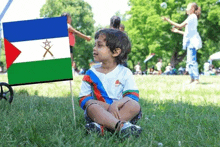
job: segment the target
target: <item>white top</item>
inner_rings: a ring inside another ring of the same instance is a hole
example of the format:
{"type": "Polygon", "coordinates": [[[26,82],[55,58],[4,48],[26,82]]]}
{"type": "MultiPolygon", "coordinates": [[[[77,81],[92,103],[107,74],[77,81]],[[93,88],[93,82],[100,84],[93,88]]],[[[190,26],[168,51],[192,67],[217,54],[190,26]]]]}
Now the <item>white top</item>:
{"type": "Polygon", "coordinates": [[[98,72],[96,69],[102,65],[95,65],[91,67],[91,69],[87,71],[85,76],[84,77],[82,82],[81,89],[79,97],[79,103],[82,109],[85,109],[84,106],[87,101],[91,99],[94,99],[105,102],[109,104],[112,104],[114,100],[119,100],[126,96],[131,98],[137,101],[139,101],[139,92],[134,80],[132,72],[127,68],[121,65],[119,65],[112,71],[106,74],[98,72]]]}
{"type": "Polygon", "coordinates": [[[68,22],[67,24],[68,30],[71,26],[68,22]]]}
{"type": "Polygon", "coordinates": [[[172,68],[169,64],[167,67],[166,65],[166,71],[164,72],[168,72],[172,70],[172,68]]]}
{"type": "Polygon", "coordinates": [[[142,71],[141,70],[141,69],[140,65],[137,64],[135,67],[136,72],[142,71]]]}
{"type": "Polygon", "coordinates": [[[196,49],[197,50],[201,48],[202,48],[202,43],[199,33],[197,31],[198,22],[197,17],[195,14],[190,14],[192,15],[189,15],[186,21],[187,21],[187,24],[185,28],[185,31],[183,39],[183,49],[186,49],[187,47],[191,47],[196,49]]]}
{"type": "Polygon", "coordinates": [[[161,70],[162,66],[162,62],[158,62],[156,65],[158,71],[161,70]]]}
{"type": "Polygon", "coordinates": [[[211,65],[207,62],[205,62],[204,65],[204,72],[210,71],[209,70],[209,66],[211,65]]]}

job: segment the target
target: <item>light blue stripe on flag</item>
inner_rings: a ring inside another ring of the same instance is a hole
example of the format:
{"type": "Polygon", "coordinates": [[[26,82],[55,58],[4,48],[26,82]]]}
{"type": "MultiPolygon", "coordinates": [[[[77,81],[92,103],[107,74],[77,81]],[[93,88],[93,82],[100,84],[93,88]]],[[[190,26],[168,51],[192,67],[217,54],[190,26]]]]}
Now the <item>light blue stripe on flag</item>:
{"type": "Polygon", "coordinates": [[[67,18],[65,17],[56,17],[54,18],[49,18],[30,20],[23,21],[9,22],[3,23],[4,34],[4,38],[5,38],[10,42],[17,42],[24,41],[35,40],[51,38],[67,37],[68,36],[67,25],[67,18]]]}

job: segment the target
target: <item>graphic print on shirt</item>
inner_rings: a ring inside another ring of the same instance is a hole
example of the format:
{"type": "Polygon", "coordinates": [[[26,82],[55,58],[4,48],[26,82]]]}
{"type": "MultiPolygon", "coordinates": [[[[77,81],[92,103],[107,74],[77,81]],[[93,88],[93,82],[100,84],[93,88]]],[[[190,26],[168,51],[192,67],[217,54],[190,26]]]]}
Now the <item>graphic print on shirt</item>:
{"type": "Polygon", "coordinates": [[[118,80],[116,80],[115,83],[115,87],[117,87],[122,83],[118,80]]]}

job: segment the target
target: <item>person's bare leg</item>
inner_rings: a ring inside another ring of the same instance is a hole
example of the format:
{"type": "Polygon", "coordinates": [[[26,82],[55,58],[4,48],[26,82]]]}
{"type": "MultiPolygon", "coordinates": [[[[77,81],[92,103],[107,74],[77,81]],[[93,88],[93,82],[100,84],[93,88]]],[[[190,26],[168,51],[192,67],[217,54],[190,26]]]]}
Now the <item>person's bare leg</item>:
{"type": "Polygon", "coordinates": [[[133,118],[138,114],[140,110],[140,106],[138,102],[134,100],[130,100],[126,103],[125,103],[119,111],[120,115],[121,116],[120,121],[129,121],[133,118]]]}
{"type": "Polygon", "coordinates": [[[199,84],[199,79],[196,79],[195,82],[197,84],[199,84]]]}
{"type": "Polygon", "coordinates": [[[119,120],[117,119],[102,106],[98,104],[94,104],[90,105],[87,109],[87,114],[91,119],[99,124],[100,124],[110,129],[115,130],[115,126],[116,124],[119,120]]]}
{"type": "Polygon", "coordinates": [[[70,53],[71,57],[71,65],[73,65],[73,53],[70,53]]]}
{"type": "Polygon", "coordinates": [[[193,81],[195,80],[191,78],[190,84],[191,83],[195,82],[193,81]]]}

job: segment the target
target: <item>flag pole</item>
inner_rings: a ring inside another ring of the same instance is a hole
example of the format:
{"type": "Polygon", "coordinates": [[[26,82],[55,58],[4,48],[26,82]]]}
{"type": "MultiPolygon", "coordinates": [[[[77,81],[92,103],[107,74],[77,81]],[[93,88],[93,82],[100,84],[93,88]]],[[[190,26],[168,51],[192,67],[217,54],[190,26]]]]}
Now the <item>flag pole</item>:
{"type": "Polygon", "coordinates": [[[75,112],[74,102],[73,95],[72,86],[72,82],[70,80],[70,86],[71,94],[72,102],[73,114],[74,120],[75,128],[76,130],[76,125],[75,112]]]}

